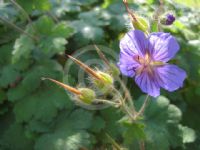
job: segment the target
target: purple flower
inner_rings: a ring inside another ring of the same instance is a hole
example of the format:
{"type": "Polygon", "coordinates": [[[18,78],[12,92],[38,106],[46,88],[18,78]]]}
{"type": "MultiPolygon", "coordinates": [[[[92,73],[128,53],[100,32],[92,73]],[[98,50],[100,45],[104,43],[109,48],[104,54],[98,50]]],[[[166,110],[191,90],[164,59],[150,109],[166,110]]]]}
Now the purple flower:
{"type": "Polygon", "coordinates": [[[152,33],[147,37],[145,35],[142,31],[138,30],[132,30],[123,37],[120,42],[120,57],[118,65],[122,74],[131,77],[135,77],[135,81],[142,91],[154,97],[160,96],[160,88],[163,88],[169,91],[173,91],[183,86],[183,82],[186,77],[186,72],[175,65],[171,65],[167,63],[171,58],[173,58],[179,49],[179,45],[174,37],[167,33],[160,32],[152,33]]]}

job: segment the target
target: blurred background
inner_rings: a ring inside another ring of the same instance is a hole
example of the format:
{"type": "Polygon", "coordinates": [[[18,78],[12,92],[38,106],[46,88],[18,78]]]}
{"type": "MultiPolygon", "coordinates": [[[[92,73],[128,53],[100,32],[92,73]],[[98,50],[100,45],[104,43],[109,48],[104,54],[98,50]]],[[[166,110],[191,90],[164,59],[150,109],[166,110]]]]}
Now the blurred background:
{"type": "MultiPolygon", "coordinates": [[[[186,70],[188,78],[184,83],[184,87],[177,91],[170,93],[166,91],[161,91],[162,95],[155,101],[149,104],[145,114],[145,119],[141,122],[132,124],[120,123],[119,120],[123,117],[123,113],[115,109],[111,108],[93,111],[84,109],[78,106],[74,105],[67,93],[56,85],[47,81],[42,81],[41,77],[50,77],[60,81],[69,80],[71,85],[78,85],[77,68],[72,67],[71,73],[64,71],[70,66],[66,65],[67,57],[63,54],[79,54],[83,48],[94,43],[109,48],[111,52],[117,55],[119,52],[119,43],[120,39],[130,28],[130,24],[128,20],[128,16],[124,6],[122,0],[0,0],[0,150],[60,150],[119,149],[119,146],[132,150],[139,149],[139,141],[143,140],[147,150],[200,150],[200,78],[200,0],[164,0],[164,12],[172,12],[176,15],[176,20],[172,26],[161,26],[165,32],[169,32],[175,36],[180,44],[181,48],[177,55],[171,62],[186,70]]],[[[149,20],[159,5],[158,0],[129,0],[129,6],[138,14],[149,20]]],[[[128,79],[128,86],[136,104],[138,107],[143,98],[141,92],[132,79],[128,79]]],[[[86,61],[93,58],[97,59],[98,55],[93,52],[88,52],[81,55],[81,60],[86,61]]],[[[108,57],[115,63],[117,63],[118,58],[113,55],[108,57]]]]}

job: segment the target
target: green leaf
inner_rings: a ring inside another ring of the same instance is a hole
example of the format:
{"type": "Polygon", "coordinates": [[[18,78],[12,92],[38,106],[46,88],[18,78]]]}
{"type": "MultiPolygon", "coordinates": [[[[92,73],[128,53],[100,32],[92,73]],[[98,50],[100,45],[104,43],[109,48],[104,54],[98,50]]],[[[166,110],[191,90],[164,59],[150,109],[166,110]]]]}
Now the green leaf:
{"type": "Polygon", "coordinates": [[[43,16],[39,18],[34,24],[34,28],[36,28],[38,34],[43,35],[50,35],[52,31],[52,27],[53,28],[55,24],[54,22],[50,17],[46,16],[43,16]]]}
{"type": "Polygon", "coordinates": [[[135,142],[136,141],[140,140],[144,140],[146,136],[144,130],[144,124],[140,123],[124,123],[125,130],[123,134],[125,144],[131,144],[135,142]]]}
{"type": "MultiPolygon", "coordinates": [[[[57,123],[57,129],[59,130],[66,129],[66,130],[70,128],[73,129],[78,130],[82,129],[80,130],[89,129],[91,127],[92,119],[92,113],[89,112],[85,110],[81,109],[76,109],[78,110],[74,110],[70,116],[67,117],[69,118],[60,121],[58,125],[57,123]]],[[[66,117],[65,115],[64,117],[66,117]]]]}
{"type": "Polygon", "coordinates": [[[18,2],[20,6],[21,5],[22,8],[29,13],[32,13],[32,11],[37,10],[35,9],[42,11],[46,11],[50,10],[51,6],[51,4],[49,0],[29,0],[29,2],[28,2],[25,0],[17,0],[17,4],[18,2]]]}
{"type": "Polygon", "coordinates": [[[13,7],[14,6],[8,3],[2,2],[0,4],[0,16],[6,19],[7,20],[12,21],[16,20],[16,19],[18,15],[18,14],[17,10],[13,7]]]}
{"type": "Polygon", "coordinates": [[[32,66],[32,69],[24,74],[23,76],[23,80],[15,87],[14,88],[10,88],[7,93],[8,99],[8,100],[13,102],[19,100],[25,96],[30,94],[36,90],[40,85],[42,81],[41,78],[44,77],[60,78],[62,75],[61,73],[62,69],[60,65],[57,62],[49,60],[41,60],[39,64],[35,64],[35,66],[32,66]]]}
{"type": "Polygon", "coordinates": [[[39,49],[38,53],[42,53],[46,56],[51,57],[57,53],[62,52],[65,50],[65,45],[67,44],[67,40],[64,38],[68,38],[74,33],[74,29],[71,27],[65,22],[60,22],[57,24],[55,24],[51,18],[46,16],[42,16],[44,17],[41,17],[36,21],[34,25],[38,32],[39,40],[40,41],[36,44],[39,49]]]}
{"type": "Polygon", "coordinates": [[[11,65],[7,66],[4,66],[4,67],[0,76],[0,86],[2,87],[6,87],[10,84],[11,84],[16,81],[16,80],[20,75],[18,71],[11,65]]]}
{"type": "Polygon", "coordinates": [[[56,132],[52,134],[46,134],[39,138],[36,143],[35,148],[35,150],[42,150],[46,149],[51,150],[66,150],[64,149],[71,150],[78,150],[85,147],[86,146],[90,143],[89,137],[90,139],[90,137],[88,133],[84,131],[77,131],[69,130],[65,131],[65,130],[61,132],[56,132]]]}
{"type": "Polygon", "coordinates": [[[12,52],[13,56],[12,57],[13,64],[14,63],[21,61],[23,59],[30,59],[32,50],[33,50],[35,46],[34,47],[34,43],[33,39],[32,39],[26,35],[22,34],[18,39],[16,39],[14,46],[14,50],[12,52]]]}
{"type": "Polygon", "coordinates": [[[94,118],[92,122],[93,122],[92,125],[92,127],[90,129],[91,131],[97,133],[101,132],[102,128],[103,130],[105,126],[105,122],[100,116],[99,118],[98,116],[94,118]]]}
{"type": "Polygon", "coordinates": [[[92,41],[95,42],[102,42],[102,40],[104,36],[104,31],[100,28],[97,26],[95,26],[87,22],[87,23],[81,20],[76,20],[78,21],[73,21],[72,24],[76,30],[77,32],[74,38],[75,42],[77,43],[79,47],[87,44],[92,41]]]}
{"type": "Polygon", "coordinates": [[[7,97],[5,92],[4,91],[0,89],[0,104],[1,104],[5,101],[7,97]]]}
{"type": "Polygon", "coordinates": [[[69,102],[69,98],[67,94],[62,90],[60,90],[57,86],[55,87],[54,85],[54,91],[53,91],[47,87],[39,88],[37,92],[33,93],[32,95],[28,95],[26,96],[17,103],[14,108],[14,114],[15,112],[16,120],[19,122],[23,122],[23,121],[27,122],[31,120],[32,119],[41,120],[44,122],[49,122],[57,115],[58,111],[64,108],[69,108],[71,107],[71,103],[69,102]]]}
{"type": "Polygon", "coordinates": [[[80,12],[81,10],[80,4],[79,6],[74,0],[63,0],[59,1],[55,0],[52,0],[52,4],[53,8],[52,13],[56,15],[54,16],[60,17],[65,15],[65,13],[71,13],[80,12]]]}
{"type": "Polygon", "coordinates": [[[120,136],[123,130],[120,125],[120,123],[117,123],[118,119],[119,121],[122,116],[119,112],[116,112],[114,108],[108,108],[110,109],[106,109],[101,111],[101,115],[104,121],[106,122],[104,131],[109,134],[109,135],[115,139],[116,138],[120,136]]]}
{"type": "Polygon", "coordinates": [[[200,2],[197,0],[185,0],[183,1],[179,0],[175,0],[176,3],[182,4],[188,7],[194,8],[195,6],[197,9],[200,8],[200,2]]]}
{"type": "Polygon", "coordinates": [[[89,145],[90,143],[90,136],[86,129],[90,128],[92,119],[92,114],[86,111],[81,109],[78,109],[74,111],[69,115],[63,115],[57,123],[55,131],[53,133],[47,134],[42,135],[37,141],[35,147],[36,150],[42,150],[48,148],[48,150],[59,150],[64,149],[75,150],[79,150],[79,149],[89,145]]]}
{"type": "Polygon", "coordinates": [[[12,53],[13,55],[12,59],[14,63],[18,63],[18,65],[21,61],[30,59],[32,57],[31,53],[35,54],[33,56],[37,59],[45,59],[43,58],[38,58],[38,56],[43,57],[51,57],[57,53],[62,52],[65,50],[65,45],[67,44],[67,40],[64,38],[69,38],[74,33],[74,29],[71,27],[65,22],[60,22],[56,25],[54,22],[50,17],[46,16],[42,16],[37,20],[33,23],[34,31],[31,26],[27,26],[26,30],[24,31],[28,33],[28,34],[37,38],[37,40],[34,39],[34,40],[27,36],[23,34],[15,41],[14,49],[12,53]]]}
{"type": "Polygon", "coordinates": [[[59,22],[56,26],[53,27],[52,32],[52,36],[59,37],[67,38],[71,37],[74,33],[74,28],[72,28],[69,24],[69,23],[62,21],[63,22],[59,22]]]}
{"type": "MultiPolygon", "coordinates": [[[[181,120],[182,114],[179,108],[174,105],[170,104],[168,99],[162,96],[161,96],[156,99],[151,99],[148,106],[146,107],[144,117],[146,139],[145,141],[147,150],[153,150],[157,149],[168,150],[171,146],[176,147],[180,146],[181,148],[184,144],[183,140],[185,138],[184,137],[181,130],[180,129],[180,124],[179,124],[181,120]]],[[[145,98],[141,97],[137,102],[137,107],[139,108],[143,102],[145,98]]]]}
{"type": "Polygon", "coordinates": [[[116,1],[114,0],[104,0],[104,4],[103,2],[102,7],[103,8],[105,9],[106,8],[114,2],[116,1]]]}
{"type": "MultiPolygon", "coordinates": [[[[98,10],[97,8],[95,9],[87,12],[83,12],[79,14],[79,19],[82,20],[87,23],[91,25],[98,26],[104,26],[108,24],[108,23],[105,19],[107,18],[103,18],[103,11],[99,8],[98,10]]],[[[108,15],[107,17],[109,17],[108,15]]]]}
{"type": "Polygon", "coordinates": [[[6,44],[0,47],[0,66],[2,66],[10,63],[11,59],[12,45],[13,44],[6,44]]]}
{"type": "Polygon", "coordinates": [[[2,144],[0,144],[0,146],[2,149],[17,150],[23,150],[27,149],[29,150],[33,150],[33,141],[32,141],[25,136],[24,129],[21,124],[13,123],[15,124],[11,124],[8,129],[4,132],[2,139],[2,144]]]}
{"type": "Polygon", "coordinates": [[[181,129],[183,136],[183,143],[191,143],[195,141],[196,137],[195,131],[192,129],[185,126],[180,125],[179,128],[181,129]]]}

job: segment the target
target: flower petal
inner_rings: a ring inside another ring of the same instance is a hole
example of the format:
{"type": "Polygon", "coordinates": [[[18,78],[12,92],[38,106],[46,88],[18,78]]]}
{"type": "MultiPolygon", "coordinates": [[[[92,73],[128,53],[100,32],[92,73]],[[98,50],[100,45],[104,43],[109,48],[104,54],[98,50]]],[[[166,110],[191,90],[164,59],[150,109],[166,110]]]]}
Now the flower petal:
{"type": "Polygon", "coordinates": [[[180,48],[178,43],[177,42],[175,38],[168,33],[158,32],[159,33],[154,33],[150,34],[148,44],[148,49],[154,60],[159,61],[166,62],[173,58],[179,49],[180,48]]]}
{"type": "Polygon", "coordinates": [[[159,85],[163,88],[169,91],[173,91],[178,89],[179,88],[183,86],[183,81],[185,80],[186,76],[187,76],[185,71],[175,65],[171,65],[167,64],[165,65],[157,68],[157,73],[159,76],[162,82],[161,84],[159,85]]]}
{"type": "Polygon", "coordinates": [[[132,55],[137,55],[144,56],[145,54],[146,47],[147,43],[147,39],[142,31],[138,30],[132,30],[130,31],[122,38],[120,42],[120,46],[121,52],[128,54],[134,56],[132,55]]]}
{"type": "Polygon", "coordinates": [[[160,89],[159,85],[155,79],[146,72],[142,72],[141,74],[136,76],[135,79],[135,81],[139,87],[140,87],[143,92],[147,93],[151,96],[156,97],[160,95],[160,89]]]}
{"type": "Polygon", "coordinates": [[[135,67],[136,69],[139,65],[138,62],[135,61],[132,56],[129,55],[122,52],[121,51],[120,56],[118,66],[123,75],[127,76],[132,77],[135,75],[135,67]]]}

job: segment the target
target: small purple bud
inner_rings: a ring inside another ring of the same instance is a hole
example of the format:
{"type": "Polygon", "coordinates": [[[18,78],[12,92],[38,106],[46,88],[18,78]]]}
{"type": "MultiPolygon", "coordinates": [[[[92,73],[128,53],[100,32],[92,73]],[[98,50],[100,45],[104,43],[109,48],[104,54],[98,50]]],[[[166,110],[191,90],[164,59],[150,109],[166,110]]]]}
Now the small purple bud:
{"type": "Polygon", "coordinates": [[[161,24],[166,25],[172,25],[175,20],[175,16],[171,13],[169,13],[165,14],[165,15],[161,17],[161,22],[160,20],[161,24]]]}
{"type": "Polygon", "coordinates": [[[172,14],[167,14],[167,16],[165,17],[167,17],[166,21],[166,25],[170,25],[173,24],[174,20],[175,22],[175,16],[172,14]]]}

